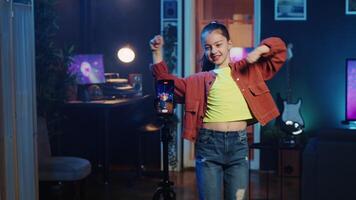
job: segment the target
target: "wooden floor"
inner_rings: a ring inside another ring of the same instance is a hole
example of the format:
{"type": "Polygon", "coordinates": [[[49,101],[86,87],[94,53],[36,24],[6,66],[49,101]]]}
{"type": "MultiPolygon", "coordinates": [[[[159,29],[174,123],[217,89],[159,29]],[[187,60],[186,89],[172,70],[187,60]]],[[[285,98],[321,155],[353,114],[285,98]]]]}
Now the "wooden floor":
{"type": "MultiPolygon", "coordinates": [[[[105,184],[100,181],[97,175],[92,175],[88,180],[86,184],[85,191],[86,200],[150,200],[152,197],[160,181],[159,175],[154,175],[137,177],[136,173],[118,172],[112,175],[111,181],[109,184],[105,184]]],[[[250,188],[251,192],[250,199],[271,199],[278,200],[282,199],[291,200],[295,200],[299,199],[299,178],[295,177],[283,177],[283,185],[279,184],[282,178],[273,172],[267,173],[268,172],[263,173],[258,171],[251,171],[250,188]],[[283,198],[281,198],[281,186],[283,189],[283,198]],[[268,185],[268,191],[266,190],[268,185]]],[[[170,172],[170,178],[174,183],[174,188],[177,200],[193,200],[198,199],[196,185],[194,170],[187,170],[183,172],[170,172]]],[[[52,189],[50,194],[40,195],[40,200],[55,200],[64,199],[68,200],[77,198],[73,198],[75,192],[72,186],[66,187],[60,192],[65,191],[63,195],[57,195],[60,193],[54,189],[52,189]]]]}

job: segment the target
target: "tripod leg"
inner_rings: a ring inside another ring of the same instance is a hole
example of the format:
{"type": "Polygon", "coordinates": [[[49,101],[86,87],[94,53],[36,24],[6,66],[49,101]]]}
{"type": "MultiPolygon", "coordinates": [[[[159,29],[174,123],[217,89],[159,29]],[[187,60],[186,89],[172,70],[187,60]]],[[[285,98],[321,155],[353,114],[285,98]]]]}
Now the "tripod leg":
{"type": "Polygon", "coordinates": [[[163,188],[159,187],[155,192],[153,196],[152,200],[159,200],[162,198],[160,198],[162,194],[163,196],[163,188]]]}
{"type": "Polygon", "coordinates": [[[167,192],[164,194],[168,196],[165,196],[165,200],[176,200],[176,195],[174,191],[170,189],[169,191],[165,191],[167,192]]]}
{"type": "Polygon", "coordinates": [[[166,200],[174,200],[176,199],[176,195],[172,187],[173,183],[174,182],[169,181],[169,165],[168,150],[169,134],[170,130],[168,126],[167,125],[167,117],[164,122],[164,125],[161,132],[161,140],[163,144],[163,179],[160,185],[156,191],[153,196],[153,200],[161,200],[159,199],[166,200]]]}
{"type": "Polygon", "coordinates": [[[152,200],[176,200],[176,195],[174,191],[173,192],[172,188],[166,187],[159,187],[154,194],[152,200]]]}

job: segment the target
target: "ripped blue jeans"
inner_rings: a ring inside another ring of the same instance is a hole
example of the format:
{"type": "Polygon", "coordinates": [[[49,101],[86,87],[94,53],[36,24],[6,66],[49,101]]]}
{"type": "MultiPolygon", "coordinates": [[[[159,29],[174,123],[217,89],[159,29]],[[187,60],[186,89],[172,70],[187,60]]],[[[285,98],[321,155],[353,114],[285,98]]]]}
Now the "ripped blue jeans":
{"type": "Polygon", "coordinates": [[[246,131],[223,132],[205,129],[200,129],[197,141],[195,146],[196,166],[196,173],[199,196],[199,200],[219,200],[224,198],[226,200],[238,200],[247,199],[248,175],[248,147],[246,131]]]}

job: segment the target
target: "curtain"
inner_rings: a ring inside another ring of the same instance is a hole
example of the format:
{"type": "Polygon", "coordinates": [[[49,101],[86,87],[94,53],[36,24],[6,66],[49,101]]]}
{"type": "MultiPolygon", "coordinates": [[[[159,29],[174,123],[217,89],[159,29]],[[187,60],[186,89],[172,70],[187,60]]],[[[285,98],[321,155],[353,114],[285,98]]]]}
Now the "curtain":
{"type": "Polygon", "coordinates": [[[35,82],[34,39],[34,24],[33,9],[30,5],[14,4],[13,11],[14,9],[13,34],[13,49],[15,89],[16,106],[15,110],[16,114],[17,150],[18,160],[19,185],[22,190],[20,193],[20,199],[28,199],[27,196],[35,196],[35,191],[36,187],[35,176],[37,172],[36,164],[35,139],[34,117],[35,109],[35,82]]]}
{"type": "Polygon", "coordinates": [[[34,51],[34,25],[33,8],[28,0],[15,3],[0,1],[0,44],[1,48],[0,57],[1,67],[0,90],[1,116],[2,120],[0,130],[0,153],[2,153],[0,161],[0,173],[2,178],[0,185],[0,199],[11,200],[33,200],[38,199],[37,190],[37,166],[35,138],[35,74],[34,51]]]}

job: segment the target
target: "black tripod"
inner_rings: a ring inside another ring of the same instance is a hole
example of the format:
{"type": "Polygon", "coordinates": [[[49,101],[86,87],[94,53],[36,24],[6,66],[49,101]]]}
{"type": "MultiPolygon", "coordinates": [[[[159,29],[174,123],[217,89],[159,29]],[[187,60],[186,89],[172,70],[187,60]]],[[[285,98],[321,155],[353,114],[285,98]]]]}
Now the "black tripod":
{"type": "Polygon", "coordinates": [[[159,185],[154,194],[152,199],[155,200],[174,200],[176,199],[176,195],[172,187],[175,184],[169,180],[168,157],[168,146],[170,129],[168,124],[169,122],[169,117],[162,117],[163,125],[161,133],[161,140],[163,144],[163,179],[159,184],[159,185]]]}

